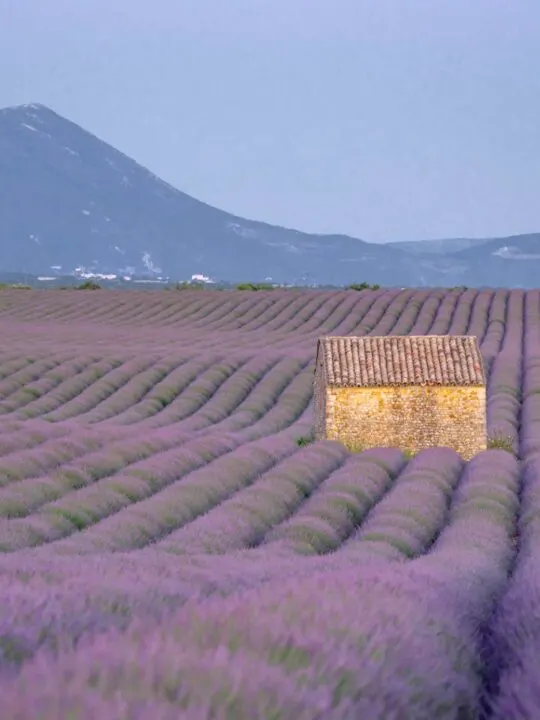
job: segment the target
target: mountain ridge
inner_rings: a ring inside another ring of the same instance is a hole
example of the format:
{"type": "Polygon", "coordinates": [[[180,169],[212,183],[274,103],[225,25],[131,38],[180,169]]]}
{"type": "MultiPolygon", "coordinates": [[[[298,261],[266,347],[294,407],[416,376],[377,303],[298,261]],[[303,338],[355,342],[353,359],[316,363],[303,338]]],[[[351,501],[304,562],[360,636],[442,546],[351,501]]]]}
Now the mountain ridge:
{"type": "Polygon", "coordinates": [[[389,286],[419,286],[486,285],[486,266],[490,266],[491,280],[506,281],[517,287],[528,287],[540,270],[540,234],[510,237],[504,245],[500,239],[456,242],[455,252],[448,252],[450,240],[378,244],[340,234],[312,234],[255,220],[249,220],[216,208],[177,189],[128,156],[39,102],[0,109],[0,271],[38,273],[110,272],[127,277],[134,274],[183,280],[197,273],[228,282],[271,280],[276,283],[344,285],[364,281],[389,286]],[[520,253],[528,256],[526,265],[519,263],[520,253]],[[504,256],[504,246],[513,248],[504,256]]]}

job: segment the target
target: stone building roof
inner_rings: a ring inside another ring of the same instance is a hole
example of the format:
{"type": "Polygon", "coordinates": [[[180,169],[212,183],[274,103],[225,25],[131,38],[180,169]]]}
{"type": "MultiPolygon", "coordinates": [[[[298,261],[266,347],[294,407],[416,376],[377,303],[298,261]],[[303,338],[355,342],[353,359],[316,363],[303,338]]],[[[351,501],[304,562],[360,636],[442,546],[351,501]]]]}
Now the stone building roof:
{"type": "Polygon", "coordinates": [[[400,386],[415,385],[468,386],[482,386],[486,383],[482,358],[476,336],[427,335],[423,336],[397,336],[323,337],[318,340],[317,351],[317,364],[320,355],[325,368],[326,380],[329,385],[345,387],[400,386]]]}

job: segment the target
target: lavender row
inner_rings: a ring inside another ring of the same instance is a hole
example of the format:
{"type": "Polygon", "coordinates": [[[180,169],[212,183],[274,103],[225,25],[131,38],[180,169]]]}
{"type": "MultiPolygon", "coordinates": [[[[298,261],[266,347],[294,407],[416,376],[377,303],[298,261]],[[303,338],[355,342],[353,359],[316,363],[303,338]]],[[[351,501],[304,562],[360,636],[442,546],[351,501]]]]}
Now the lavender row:
{"type": "Polygon", "coordinates": [[[29,383],[38,381],[42,378],[43,374],[53,370],[61,364],[62,360],[50,356],[46,359],[40,359],[27,364],[23,367],[15,372],[11,373],[0,381],[0,402],[4,404],[8,398],[29,383]]]}
{"type": "Polygon", "coordinates": [[[540,702],[540,688],[538,683],[537,660],[540,649],[540,634],[537,621],[537,607],[540,600],[540,563],[538,554],[540,547],[540,445],[538,438],[540,427],[540,332],[538,325],[540,292],[528,293],[525,300],[525,322],[532,328],[524,337],[524,368],[521,452],[524,459],[520,518],[515,538],[518,553],[514,569],[506,591],[491,625],[491,641],[489,649],[492,698],[491,706],[492,716],[496,720],[535,720],[540,702]]]}
{"type": "Polygon", "coordinates": [[[452,494],[457,485],[464,464],[458,454],[448,448],[433,448],[422,451],[412,459],[398,476],[390,491],[374,506],[358,529],[348,540],[338,554],[362,555],[367,552],[384,552],[387,556],[400,560],[416,557],[426,552],[444,526],[452,494]]]}
{"type": "Polygon", "coordinates": [[[206,600],[198,596],[159,620],[142,611],[130,625],[83,637],[74,648],[69,646],[69,635],[55,639],[64,652],[54,657],[44,648],[25,664],[17,677],[7,676],[1,689],[4,703],[25,718],[40,708],[49,714],[73,710],[74,717],[89,718],[97,709],[105,720],[119,711],[116,697],[131,714],[153,710],[161,717],[173,717],[175,712],[195,717],[263,717],[270,713],[284,718],[319,717],[331,718],[378,717],[452,718],[478,716],[484,687],[481,666],[480,628],[505,580],[511,556],[510,530],[517,497],[517,464],[513,457],[500,451],[486,452],[467,466],[450,507],[450,525],[439,536],[428,555],[412,562],[354,565],[337,555],[333,570],[302,572],[303,559],[298,559],[298,577],[206,600]],[[502,493],[501,509],[486,512],[484,503],[492,500],[492,475],[502,493]]]}
{"type": "Polygon", "coordinates": [[[6,680],[0,688],[5,708],[23,720],[42,709],[44,719],[70,711],[72,717],[89,719],[96,710],[104,720],[152,710],[159,717],[234,717],[240,720],[257,717],[348,719],[358,717],[456,718],[456,708],[472,717],[478,688],[474,673],[474,650],[470,646],[454,648],[446,636],[454,621],[452,602],[442,602],[442,592],[426,581],[408,576],[404,569],[329,572],[215,600],[191,602],[159,623],[142,617],[124,629],[81,639],[74,650],[68,648],[60,655],[52,658],[44,649],[26,663],[18,677],[6,680]],[[454,684],[447,678],[459,674],[454,684]]]}
{"type": "Polygon", "coordinates": [[[85,497],[67,497],[62,503],[58,502],[45,509],[43,520],[31,519],[31,527],[34,533],[41,524],[47,543],[71,534],[70,538],[55,543],[54,550],[80,552],[85,551],[133,549],[158,540],[211,508],[245,485],[254,481],[257,476],[297,448],[292,438],[286,434],[282,437],[266,438],[247,445],[231,436],[221,435],[217,438],[193,441],[188,448],[170,452],[141,464],[111,480],[104,480],[97,486],[88,490],[85,497]],[[80,518],[79,532],[74,534],[73,518],[80,518]]]}
{"type": "MultiPolygon", "coordinates": [[[[321,484],[345,462],[348,454],[341,444],[322,442],[299,451],[262,474],[252,484],[244,485],[231,497],[229,487],[232,480],[238,488],[237,469],[229,476],[219,475],[210,468],[199,471],[198,489],[201,495],[214,498],[212,505],[207,504],[204,515],[168,535],[158,548],[171,552],[224,554],[238,549],[254,547],[262,543],[270,530],[298,511],[305,499],[311,496],[321,484]]],[[[178,488],[179,498],[184,488],[178,488]]],[[[196,479],[187,477],[192,482],[196,479]]]]}
{"type": "MultiPolygon", "coordinates": [[[[148,359],[132,360],[120,365],[106,361],[93,365],[86,371],[74,376],[66,369],[67,378],[52,391],[37,400],[30,401],[25,410],[25,417],[34,417],[40,415],[57,422],[74,417],[90,422],[109,420],[118,423],[140,422],[156,416],[159,426],[169,422],[177,422],[205,407],[228,381],[238,385],[237,372],[246,361],[219,362],[219,357],[208,356],[199,361],[187,362],[176,360],[156,364],[148,359]],[[167,413],[163,413],[163,408],[168,408],[167,413]]],[[[258,364],[265,373],[265,365],[276,363],[276,359],[262,357],[258,364]]],[[[287,365],[301,368],[297,361],[284,362],[279,366],[287,375],[287,365]]],[[[225,419],[218,400],[216,411],[225,419]]],[[[29,393],[31,388],[24,391],[29,393]]]]}
{"type": "Polygon", "coordinates": [[[459,293],[459,298],[450,326],[448,330],[448,334],[457,335],[462,335],[467,333],[471,323],[471,319],[475,303],[480,299],[477,291],[471,290],[466,290],[459,293]]]}
{"type": "Polygon", "coordinates": [[[177,406],[188,405],[188,413],[193,412],[193,402],[196,409],[202,406],[237,369],[243,365],[244,361],[236,360],[219,362],[219,358],[210,358],[204,363],[206,367],[194,376],[192,362],[186,367],[178,366],[178,361],[155,366],[145,373],[129,382],[118,392],[85,416],[87,422],[108,424],[131,424],[154,415],[175,400],[177,406]]]}
{"type": "Polygon", "coordinates": [[[328,293],[283,291],[247,297],[244,293],[211,294],[191,293],[162,297],[151,294],[136,297],[128,303],[113,292],[86,296],[83,303],[79,295],[72,305],[67,303],[67,296],[46,298],[49,308],[39,305],[32,292],[22,301],[27,304],[25,311],[13,304],[2,322],[7,342],[16,349],[33,347],[38,354],[57,345],[80,352],[92,347],[92,352],[133,352],[146,346],[156,352],[178,351],[213,352],[218,344],[223,354],[237,350],[239,334],[248,339],[251,353],[264,351],[269,345],[281,351],[313,352],[313,345],[318,335],[330,332],[350,333],[367,331],[376,334],[409,332],[433,332],[432,326],[440,332],[479,334],[488,361],[500,350],[509,348],[502,326],[512,315],[511,304],[518,305],[520,296],[506,291],[409,291],[343,292],[328,293]],[[17,332],[17,318],[26,324],[24,336],[17,332]],[[78,322],[80,332],[75,335],[70,331],[69,322],[78,322]],[[371,311],[376,307],[383,312],[372,320],[371,311]]]}
{"type": "MultiPolygon", "coordinates": [[[[192,408],[186,408],[171,401],[155,415],[141,419],[139,428],[162,427],[168,424],[173,424],[188,432],[203,431],[211,426],[213,431],[224,429],[224,422],[228,420],[230,425],[232,420],[231,416],[238,412],[244,403],[252,397],[252,393],[259,391],[259,386],[266,387],[267,397],[275,397],[276,391],[269,387],[269,377],[284,377],[286,381],[292,381],[299,366],[297,362],[288,363],[286,359],[280,361],[273,357],[259,356],[246,362],[228,376],[195,412],[189,413],[192,408]]],[[[176,393],[177,383],[173,389],[176,393]]],[[[171,385],[171,396],[173,388],[171,385]]]]}
{"type": "MultiPolygon", "coordinates": [[[[205,713],[225,711],[239,718],[274,712],[283,717],[382,717],[455,718],[458,711],[464,716],[477,717],[483,692],[481,628],[505,580],[512,554],[510,538],[517,504],[518,466],[512,455],[492,450],[468,464],[448,510],[449,522],[425,557],[409,562],[359,566],[338,553],[324,571],[306,567],[307,560],[296,558],[297,577],[262,584],[251,590],[205,601],[200,595],[171,614],[152,621],[150,609],[140,608],[130,626],[115,621],[116,631],[93,600],[85,616],[73,599],[63,612],[64,624],[50,627],[61,654],[53,658],[45,648],[23,665],[20,676],[7,675],[1,690],[5,706],[27,717],[41,707],[47,719],[56,711],[78,710],[80,718],[90,718],[97,708],[105,720],[120,709],[110,697],[119,697],[131,714],[152,709],[169,718],[180,712],[203,718],[205,713]],[[70,637],[83,624],[106,633],[86,635],[73,649],[70,637]]],[[[247,573],[251,567],[246,556],[237,565],[231,556],[212,568],[213,584],[220,586],[220,575],[247,573]]],[[[22,653],[38,639],[9,635],[12,651],[22,653]]],[[[146,563],[142,552],[131,564],[144,566],[150,580],[159,556],[150,554],[146,563]]],[[[176,561],[176,570],[187,579],[193,572],[176,561]]],[[[164,564],[158,569],[162,593],[166,591],[164,564]]],[[[127,598],[118,606],[119,615],[135,603],[127,598]]],[[[40,622],[40,614],[33,611],[33,623],[40,622]]],[[[182,593],[182,583],[176,583],[177,593],[182,593]]],[[[158,589],[153,605],[160,602],[158,589]]],[[[260,550],[271,553],[271,545],[260,550]]]]}
{"type": "MultiPolygon", "coordinates": [[[[71,504],[84,496],[85,490],[79,490],[75,496],[73,491],[92,485],[107,477],[120,473],[127,473],[131,464],[143,461],[158,452],[173,451],[183,445],[189,436],[180,429],[165,428],[155,431],[142,442],[130,438],[120,439],[113,443],[108,442],[102,447],[102,429],[96,426],[94,430],[85,433],[81,439],[59,440],[49,448],[47,444],[33,452],[27,452],[4,462],[4,475],[7,480],[18,481],[0,491],[0,515],[16,517],[34,512],[46,502],[56,501],[67,493],[71,504]],[[48,468],[54,472],[41,475],[48,468]]],[[[298,408],[306,407],[311,393],[309,372],[300,377],[303,402],[298,403],[298,394],[293,386],[283,394],[279,404],[271,406],[268,413],[257,423],[252,415],[245,418],[245,424],[251,420],[251,427],[238,441],[243,442],[277,432],[293,424],[299,415],[298,408]]],[[[264,412],[264,404],[256,404],[264,412]]],[[[97,485],[92,495],[102,486],[97,485]]]]}
{"type": "Polygon", "coordinates": [[[4,474],[7,479],[15,480],[0,490],[0,517],[24,517],[36,511],[46,503],[54,501],[80,490],[116,473],[129,471],[130,467],[163,452],[181,447],[191,438],[184,434],[155,433],[150,437],[121,438],[115,441],[110,433],[105,444],[101,430],[96,428],[56,442],[48,453],[41,448],[35,453],[35,460],[29,453],[22,455],[19,464],[4,465],[4,474]],[[47,460],[51,468],[49,473],[35,474],[40,468],[43,472],[47,460]],[[24,473],[30,477],[22,477],[24,473]]]}
{"type": "Polygon", "coordinates": [[[51,422],[63,421],[74,417],[93,407],[123,386],[134,376],[150,368],[152,364],[152,360],[148,358],[132,358],[123,362],[116,359],[104,359],[99,375],[92,377],[87,377],[83,374],[76,377],[64,377],[62,382],[55,392],[43,397],[33,405],[33,411],[44,417],[51,422]]]}
{"type": "Polygon", "coordinates": [[[343,466],[333,472],[291,518],[275,526],[265,537],[264,543],[271,546],[276,543],[294,553],[325,553],[335,551],[353,532],[360,525],[371,508],[389,491],[396,476],[406,463],[401,451],[389,449],[387,450],[369,450],[357,455],[351,455],[343,466]]]}
{"type": "Polygon", "coordinates": [[[492,362],[488,385],[487,402],[487,416],[488,434],[492,439],[510,443],[515,454],[519,452],[519,434],[521,418],[521,398],[522,366],[520,353],[511,354],[499,353],[492,362]]]}

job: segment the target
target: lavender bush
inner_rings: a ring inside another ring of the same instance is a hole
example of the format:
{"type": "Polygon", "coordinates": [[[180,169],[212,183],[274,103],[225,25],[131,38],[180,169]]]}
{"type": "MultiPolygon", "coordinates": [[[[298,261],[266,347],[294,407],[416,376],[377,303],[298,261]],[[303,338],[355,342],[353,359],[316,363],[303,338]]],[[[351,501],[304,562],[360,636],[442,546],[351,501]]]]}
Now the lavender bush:
{"type": "Polygon", "coordinates": [[[0,321],[0,672],[1,717],[23,720],[239,719],[330,720],[536,719],[540,700],[536,667],[540,646],[537,606],[540,594],[540,291],[410,289],[364,291],[181,292],[19,293],[4,289],[0,321]],[[317,338],[326,334],[474,334],[479,338],[488,376],[488,434],[505,438],[505,449],[489,449],[466,463],[449,448],[429,448],[410,458],[394,448],[377,448],[353,455],[336,442],[297,443],[313,431],[313,357],[317,338]]]}

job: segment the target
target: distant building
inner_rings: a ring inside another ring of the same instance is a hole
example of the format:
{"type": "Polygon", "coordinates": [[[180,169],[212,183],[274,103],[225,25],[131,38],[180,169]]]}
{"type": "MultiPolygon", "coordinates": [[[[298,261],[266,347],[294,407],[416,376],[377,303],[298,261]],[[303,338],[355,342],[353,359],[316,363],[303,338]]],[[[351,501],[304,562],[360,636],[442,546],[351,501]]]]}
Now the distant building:
{"type": "Polygon", "coordinates": [[[191,282],[198,282],[208,284],[213,284],[216,282],[209,277],[202,274],[193,274],[191,277],[191,282]]]}
{"type": "Polygon", "coordinates": [[[483,363],[477,339],[470,336],[390,336],[380,337],[365,336],[361,337],[325,337],[318,340],[316,358],[314,390],[316,437],[340,441],[352,451],[375,447],[396,447],[415,452],[428,447],[441,446],[453,448],[466,460],[486,448],[486,384],[483,363]]]}

